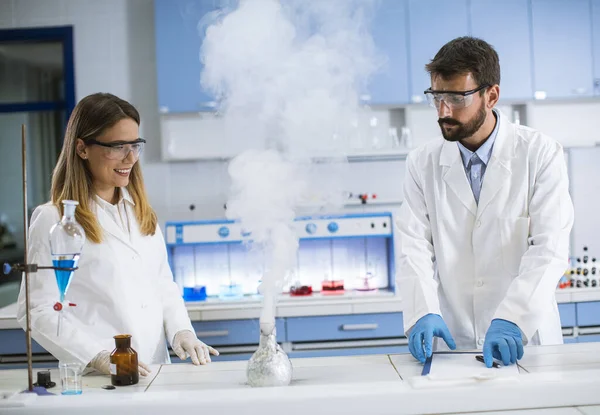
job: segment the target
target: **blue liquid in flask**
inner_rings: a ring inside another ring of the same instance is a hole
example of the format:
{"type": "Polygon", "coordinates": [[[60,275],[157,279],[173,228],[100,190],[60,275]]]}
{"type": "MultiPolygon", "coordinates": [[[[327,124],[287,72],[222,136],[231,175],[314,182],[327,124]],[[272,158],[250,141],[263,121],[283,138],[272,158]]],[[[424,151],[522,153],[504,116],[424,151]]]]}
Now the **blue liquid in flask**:
{"type": "MultiPolygon", "coordinates": [[[[62,303],[69,287],[73,273],[73,271],[55,270],[56,281],[57,283],[60,295],[60,302],[62,303]]],[[[73,255],[54,255],[53,263],[54,267],[67,268],[74,268],[78,265],[79,255],[77,254],[73,255]]]]}

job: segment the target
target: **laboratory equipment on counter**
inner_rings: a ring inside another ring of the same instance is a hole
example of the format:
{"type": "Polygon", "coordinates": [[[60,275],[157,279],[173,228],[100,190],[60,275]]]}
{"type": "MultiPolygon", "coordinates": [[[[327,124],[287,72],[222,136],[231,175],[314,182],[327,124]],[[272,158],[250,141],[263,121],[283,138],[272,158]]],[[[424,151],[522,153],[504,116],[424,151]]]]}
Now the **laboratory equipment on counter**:
{"type": "Polygon", "coordinates": [[[365,276],[361,278],[361,285],[355,289],[357,289],[357,291],[370,292],[375,291],[378,289],[370,284],[370,279],[371,281],[374,277],[374,276],[371,272],[367,272],[365,276]]]}
{"type": "Polygon", "coordinates": [[[345,292],[344,287],[344,281],[342,280],[326,280],[322,282],[322,294],[325,295],[331,295],[342,294],[345,292]]]}
{"type": "Polygon", "coordinates": [[[577,288],[596,288],[600,287],[600,275],[596,257],[589,254],[588,246],[583,246],[583,253],[581,256],[571,257],[569,260],[569,266],[559,282],[558,287],[560,289],[577,288]]]}
{"type": "Polygon", "coordinates": [[[206,286],[194,286],[190,287],[183,287],[183,297],[185,301],[202,301],[206,300],[207,296],[206,286]]]}
{"type": "Polygon", "coordinates": [[[63,215],[61,221],[55,224],[50,231],[50,244],[57,285],[59,290],[59,302],[54,305],[54,309],[58,312],[57,336],[59,336],[64,307],[75,306],[75,304],[69,303],[65,303],[65,296],[68,290],[74,271],[77,267],[79,259],[85,240],[85,233],[83,229],[75,220],[75,212],[78,201],[63,200],[63,215]]]}
{"type": "MultiPolygon", "coordinates": [[[[394,267],[392,214],[388,212],[306,216],[295,218],[294,227],[299,239],[297,262],[290,271],[291,281],[283,287],[283,292],[294,296],[300,293],[293,281],[301,281],[301,287],[311,287],[313,293],[343,294],[365,288],[364,281],[360,277],[370,272],[369,287],[380,292],[394,292],[394,267]],[[373,269],[370,264],[378,264],[373,269]]],[[[167,222],[165,233],[169,262],[175,280],[184,294],[184,300],[191,301],[189,294],[197,286],[204,286],[208,298],[232,301],[246,297],[256,298],[257,286],[262,277],[264,259],[250,249],[252,235],[250,231],[243,229],[239,222],[230,220],[210,220],[193,222],[167,222]]]]}
{"type": "Polygon", "coordinates": [[[415,146],[414,145],[411,132],[409,128],[407,127],[402,127],[401,131],[401,135],[400,142],[403,147],[407,149],[411,149],[415,146]]]}
{"type": "Polygon", "coordinates": [[[138,353],[131,347],[131,335],[125,334],[114,336],[115,342],[115,347],[110,356],[111,384],[115,386],[124,386],[137,384],[139,380],[138,353]]]}
{"type": "Polygon", "coordinates": [[[290,296],[307,296],[312,294],[313,290],[312,291],[312,286],[302,285],[301,282],[297,281],[294,285],[290,287],[290,296]]]}
{"type": "Polygon", "coordinates": [[[360,200],[362,204],[367,204],[369,199],[373,200],[377,199],[377,194],[371,193],[364,193],[356,194],[352,192],[347,192],[347,198],[350,199],[354,199],[356,198],[360,200]]]}
{"type": "Polygon", "coordinates": [[[244,294],[243,285],[232,282],[228,282],[230,283],[220,285],[219,295],[219,299],[224,300],[235,300],[243,298],[244,294]]]}
{"type": "Polygon", "coordinates": [[[51,374],[50,370],[42,370],[37,372],[37,382],[33,384],[35,385],[33,386],[40,386],[45,388],[48,389],[52,388],[56,386],[56,383],[51,380],[51,374]]]}
{"type": "Polygon", "coordinates": [[[261,325],[259,347],[249,360],[246,372],[248,384],[254,387],[285,386],[291,382],[293,371],[292,365],[288,357],[276,340],[276,330],[274,326],[269,330],[265,328],[261,325]]]}
{"type": "Polygon", "coordinates": [[[61,394],[66,395],[78,395],[82,394],[82,376],[84,367],[81,363],[75,362],[59,362],[59,370],[62,389],[61,394]]]}

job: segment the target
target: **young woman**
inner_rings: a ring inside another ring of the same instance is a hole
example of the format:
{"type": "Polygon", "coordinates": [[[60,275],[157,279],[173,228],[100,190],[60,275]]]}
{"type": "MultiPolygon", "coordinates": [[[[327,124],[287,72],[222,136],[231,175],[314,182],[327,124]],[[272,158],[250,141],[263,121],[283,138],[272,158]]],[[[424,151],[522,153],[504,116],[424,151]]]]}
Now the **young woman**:
{"type": "MultiPolygon", "coordinates": [[[[30,292],[32,337],[59,360],[78,361],[105,374],[110,374],[109,355],[114,348],[113,335],[132,334],[132,346],[138,353],[141,375],[147,374],[149,364],[170,363],[167,340],[181,360],[189,356],[195,365],[210,363],[210,354],[218,355],[217,351],[198,340],[168,265],[166,247],[155,213],[148,202],[138,159],[145,142],[139,135],[140,115],[131,104],[111,94],[99,93],[85,97],[77,104],[69,120],[61,153],[52,176],[51,202],[38,207],[33,213],[29,233],[29,262],[47,266],[52,260],[48,234],[51,228],[61,217],[63,200],[79,201],[75,217],[86,233],[86,240],[77,269],[74,273],[66,298],[77,306],[65,309],[59,337],[57,331],[58,314],[52,307],[60,297],[53,271],[41,271],[30,275],[30,292]]],[[[22,283],[18,306],[18,321],[25,328],[25,297],[22,283]]]]}

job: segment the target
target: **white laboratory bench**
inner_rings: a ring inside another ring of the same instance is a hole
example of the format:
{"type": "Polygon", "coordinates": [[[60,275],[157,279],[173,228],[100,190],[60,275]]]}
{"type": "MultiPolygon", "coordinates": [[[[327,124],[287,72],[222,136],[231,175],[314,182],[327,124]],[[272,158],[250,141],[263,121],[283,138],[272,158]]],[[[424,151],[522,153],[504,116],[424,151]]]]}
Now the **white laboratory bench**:
{"type": "MultiPolygon", "coordinates": [[[[402,312],[401,300],[399,296],[389,291],[381,290],[376,292],[347,292],[342,295],[326,295],[316,294],[306,297],[292,297],[283,294],[278,300],[276,313],[277,317],[295,317],[387,313],[402,312]]],[[[192,321],[212,321],[260,318],[261,300],[258,296],[234,301],[226,301],[215,298],[210,298],[206,301],[185,303],[192,321]]],[[[568,303],[600,301],[600,288],[572,288],[557,290],[556,297],[558,303],[568,303]]],[[[20,328],[16,320],[16,303],[0,309],[0,329],[13,329],[20,328]]]]}
{"type": "MultiPolygon", "coordinates": [[[[253,389],[246,385],[246,361],[213,363],[198,367],[187,364],[154,366],[151,375],[135,386],[106,391],[99,386],[110,383],[108,376],[84,376],[84,393],[78,396],[38,396],[30,394],[17,394],[9,399],[0,400],[0,413],[5,415],[22,414],[118,414],[127,413],[162,414],[168,410],[181,413],[256,414],[299,414],[342,413],[346,415],[374,413],[378,414],[491,413],[530,415],[541,413],[550,414],[600,414],[600,343],[528,347],[519,365],[519,374],[504,380],[490,380],[461,384],[418,387],[422,366],[408,354],[292,359],[295,374],[289,387],[253,389]]],[[[9,370],[0,375],[0,391],[21,390],[26,383],[26,370],[9,370]]],[[[57,382],[58,376],[55,369],[51,377],[57,382]]],[[[49,392],[60,392],[56,386],[49,392]]]]}
{"type": "MultiPolygon", "coordinates": [[[[403,325],[402,304],[399,296],[389,291],[382,290],[368,293],[347,292],[343,295],[327,296],[317,294],[309,297],[299,297],[281,296],[277,306],[277,338],[291,358],[406,353],[408,349],[403,325]]],[[[261,308],[261,298],[253,297],[238,301],[221,301],[216,299],[186,304],[195,331],[199,338],[217,348],[222,353],[216,360],[247,360],[255,349],[259,336],[259,326],[258,319],[261,308]]],[[[557,294],[565,343],[600,342],[600,289],[584,288],[560,290],[557,294]]],[[[23,368],[26,361],[25,334],[16,321],[16,303],[0,310],[0,370],[23,368]]],[[[43,363],[53,359],[41,346],[34,341],[32,347],[35,366],[40,367],[43,363]]]]}

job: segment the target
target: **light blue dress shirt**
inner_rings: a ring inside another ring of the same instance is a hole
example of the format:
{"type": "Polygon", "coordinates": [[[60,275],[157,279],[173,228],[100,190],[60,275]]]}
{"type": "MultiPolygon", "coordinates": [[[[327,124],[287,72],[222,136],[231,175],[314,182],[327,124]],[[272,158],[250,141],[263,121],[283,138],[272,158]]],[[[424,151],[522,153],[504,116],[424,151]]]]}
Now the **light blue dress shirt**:
{"type": "Polygon", "coordinates": [[[459,141],[458,144],[466,174],[473,192],[475,199],[478,204],[484,176],[488,164],[492,153],[493,147],[498,131],[500,119],[499,113],[494,109],[494,114],[496,118],[496,123],[493,131],[486,141],[474,152],[471,151],[464,146],[459,141]]]}

